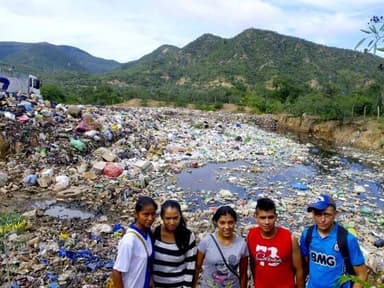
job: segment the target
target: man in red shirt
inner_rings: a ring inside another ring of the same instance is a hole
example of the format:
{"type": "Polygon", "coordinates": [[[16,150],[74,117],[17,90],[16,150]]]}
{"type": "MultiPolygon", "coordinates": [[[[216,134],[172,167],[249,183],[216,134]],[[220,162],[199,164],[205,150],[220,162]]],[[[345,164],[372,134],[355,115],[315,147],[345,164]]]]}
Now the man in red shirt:
{"type": "Polygon", "coordinates": [[[261,288],[304,288],[304,283],[302,263],[298,241],[287,228],[276,226],[277,215],[275,203],[270,198],[262,198],[257,201],[255,217],[258,226],[251,228],[248,234],[247,241],[250,259],[251,269],[254,281],[254,287],[261,288]]]}

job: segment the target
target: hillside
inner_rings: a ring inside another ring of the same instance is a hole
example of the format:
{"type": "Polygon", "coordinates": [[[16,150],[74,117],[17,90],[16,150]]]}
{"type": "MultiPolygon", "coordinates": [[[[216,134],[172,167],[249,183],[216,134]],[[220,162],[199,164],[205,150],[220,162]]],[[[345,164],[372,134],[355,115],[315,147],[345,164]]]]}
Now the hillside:
{"type": "MultiPolygon", "coordinates": [[[[96,58],[81,50],[68,46],[57,46],[46,43],[28,44],[24,43],[0,42],[0,62],[16,63],[24,69],[32,67],[30,71],[40,76],[45,84],[57,86],[61,91],[54,95],[64,94],[68,103],[96,104],[101,105],[123,102],[133,98],[160,100],[167,102],[174,102],[178,106],[185,106],[191,103],[206,109],[219,108],[226,102],[251,107],[255,112],[279,113],[286,112],[299,116],[303,114],[320,115],[323,120],[342,119],[365,115],[373,116],[379,107],[383,110],[384,73],[377,68],[383,63],[383,58],[367,53],[329,47],[294,37],[282,35],[271,31],[255,29],[248,29],[232,38],[226,39],[210,34],[205,34],[181,48],[169,45],[163,45],[137,60],[122,64],[109,60],[96,58]]],[[[55,100],[48,93],[47,98],[55,100]]]]}
{"type": "Polygon", "coordinates": [[[379,57],[350,50],[333,48],[317,44],[298,38],[281,35],[275,32],[253,29],[249,29],[232,38],[226,39],[209,34],[205,34],[182,48],[164,45],[147,55],[136,61],[125,64],[120,68],[107,75],[109,81],[132,87],[140,87],[148,91],[155,96],[159,93],[171,94],[175,96],[188,93],[201,93],[202,91],[220,89],[254,90],[258,87],[267,87],[277,77],[288,79],[294,84],[320,88],[330,84],[335,84],[343,94],[348,94],[354,87],[364,87],[367,83],[382,82],[384,78],[384,73],[378,73],[377,67],[384,60],[379,57]]]}
{"type": "Polygon", "coordinates": [[[74,47],[63,45],[55,45],[44,42],[40,43],[1,42],[0,43],[0,62],[14,67],[18,70],[29,72],[31,71],[37,74],[49,73],[63,71],[71,71],[91,73],[103,73],[108,72],[122,65],[116,61],[95,57],[84,51],[74,47]]]}

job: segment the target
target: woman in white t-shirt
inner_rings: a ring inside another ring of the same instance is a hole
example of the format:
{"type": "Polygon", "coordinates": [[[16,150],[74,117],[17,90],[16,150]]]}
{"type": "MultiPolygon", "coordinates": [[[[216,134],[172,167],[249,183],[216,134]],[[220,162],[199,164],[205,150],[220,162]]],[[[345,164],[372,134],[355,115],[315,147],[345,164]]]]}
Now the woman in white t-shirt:
{"type": "Polygon", "coordinates": [[[135,222],[128,228],[126,233],[120,241],[119,244],[117,257],[113,268],[112,277],[115,288],[135,288],[140,287],[149,288],[151,283],[150,267],[153,256],[153,251],[152,242],[150,234],[150,229],[156,217],[157,204],[151,197],[143,196],[137,200],[135,207],[135,222]]]}

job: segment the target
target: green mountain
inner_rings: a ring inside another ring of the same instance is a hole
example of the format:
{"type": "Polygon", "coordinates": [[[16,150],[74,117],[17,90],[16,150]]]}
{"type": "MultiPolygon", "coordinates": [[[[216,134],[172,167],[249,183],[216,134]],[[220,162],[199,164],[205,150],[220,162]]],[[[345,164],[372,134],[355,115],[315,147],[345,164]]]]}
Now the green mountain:
{"type": "Polygon", "coordinates": [[[53,45],[45,42],[41,43],[0,42],[0,62],[4,65],[8,65],[14,67],[19,70],[31,73],[32,72],[38,74],[67,71],[90,73],[103,73],[108,72],[122,65],[116,61],[106,60],[101,58],[95,57],[84,51],[74,47],[62,45],[53,45]]]}
{"type": "Polygon", "coordinates": [[[134,98],[162,100],[182,105],[193,103],[205,108],[230,103],[246,105],[262,112],[287,112],[297,115],[307,114],[322,115],[327,119],[346,118],[356,115],[374,115],[379,108],[384,110],[384,72],[378,68],[383,66],[384,59],[371,54],[325,46],[294,37],[282,35],[271,31],[255,29],[248,29],[232,38],[226,39],[210,34],[205,34],[182,48],[169,45],[164,45],[137,60],[122,64],[114,61],[96,58],[77,48],[66,46],[57,46],[46,43],[31,44],[8,42],[0,43],[0,62],[17,64],[24,67],[34,67],[48,89],[42,94],[49,98],[78,103],[112,104],[134,98]]]}
{"type": "Polygon", "coordinates": [[[107,78],[111,81],[129,86],[135,86],[162,92],[171,91],[186,91],[193,93],[201,89],[231,88],[254,89],[258,86],[268,86],[276,77],[288,79],[297,84],[321,87],[333,83],[341,87],[347,86],[356,87],[363,86],[372,81],[383,81],[383,73],[379,73],[377,67],[384,60],[380,57],[355,51],[324,46],[294,37],[281,35],[275,32],[253,29],[249,29],[230,39],[225,39],[209,34],[204,35],[180,49],[176,47],[164,45],[138,60],[125,64],[110,73],[107,78]]]}

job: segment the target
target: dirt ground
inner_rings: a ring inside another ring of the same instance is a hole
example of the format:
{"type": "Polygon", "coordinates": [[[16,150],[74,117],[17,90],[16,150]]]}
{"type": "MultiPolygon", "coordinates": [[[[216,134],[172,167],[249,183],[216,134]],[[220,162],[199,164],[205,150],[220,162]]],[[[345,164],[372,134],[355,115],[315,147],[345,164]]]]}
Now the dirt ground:
{"type": "MultiPolygon", "coordinates": [[[[123,107],[138,107],[142,106],[142,100],[135,98],[130,100],[116,105],[116,106],[123,107]]],[[[238,112],[238,106],[234,104],[223,104],[223,108],[218,111],[227,112],[238,112]]],[[[146,106],[151,107],[164,107],[168,106],[167,103],[163,102],[164,101],[149,100],[146,104],[146,106]]],[[[191,104],[190,103],[187,107],[187,108],[192,109],[195,107],[191,104]]],[[[250,109],[246,109],[247,112],[250,109]]]]}

